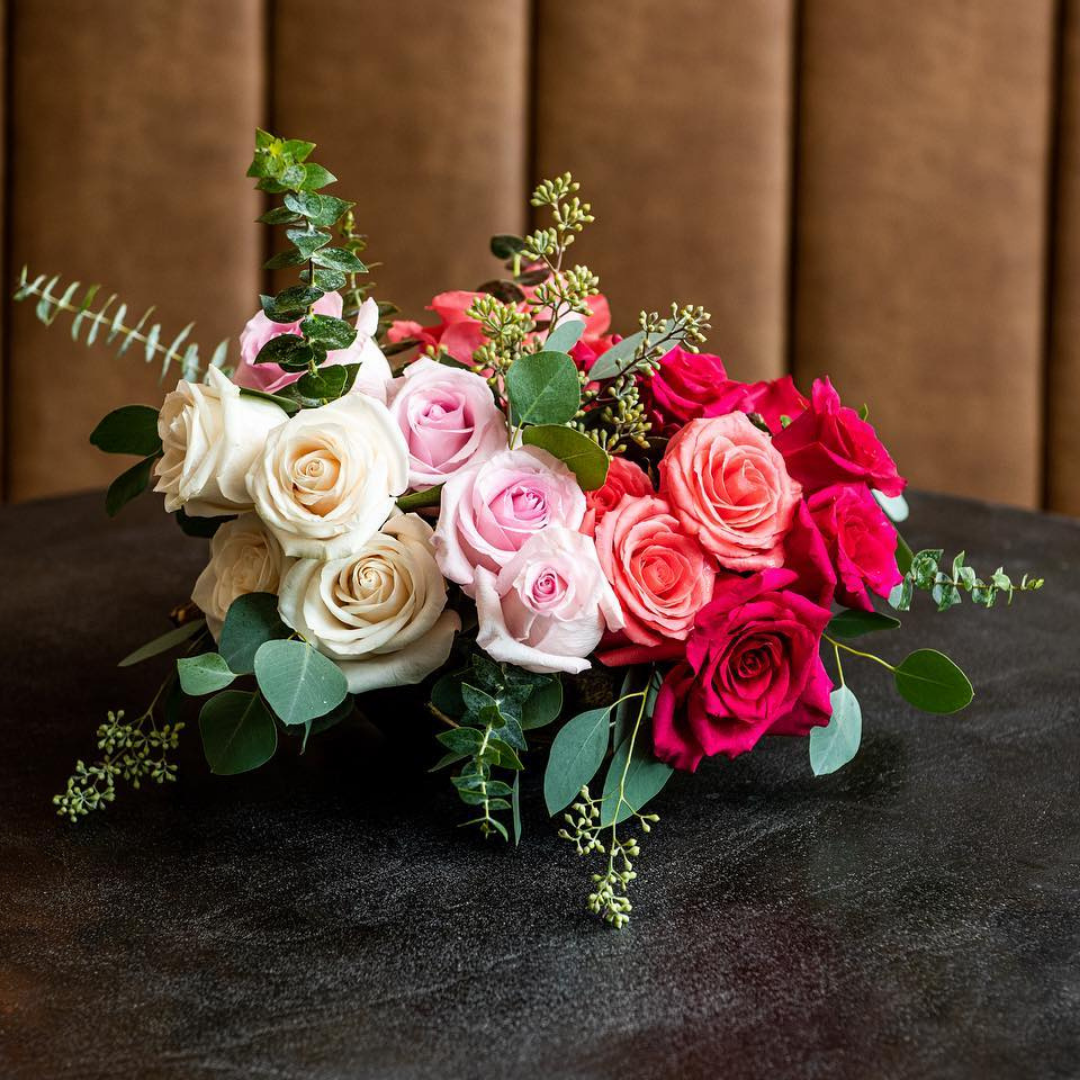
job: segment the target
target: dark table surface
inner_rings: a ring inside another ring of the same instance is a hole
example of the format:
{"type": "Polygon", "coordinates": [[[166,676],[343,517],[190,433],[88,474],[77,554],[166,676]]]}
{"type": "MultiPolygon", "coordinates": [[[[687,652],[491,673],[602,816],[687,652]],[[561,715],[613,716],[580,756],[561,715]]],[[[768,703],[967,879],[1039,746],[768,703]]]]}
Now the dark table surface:
{"type": "Polygon", "coordinates": [[[663,818],[643,847],[632,928],[615,933],[582,911],[589,870],[544,818],[535,774],[525,790],[526,838],[518,852],[454,828],[463,812],[443,778],[424,775],[432,728],[419,712],[393,720],[417,750],[403,759],[362,729],[328,733],[301,758],[290,748],[258,773],[230,780],[208,775],[194,723],[186,730],[177,784],[121,794],[115,805],[73,827],[54,816],[51,801],[109,707],[141,708],[161,674],[153,664],[118,672],[115,660],[159,631],[200,568],[205,545],[182,537],[151,498],[109,523],[94,496],[0,510],[2,565],[0,816],[0,1075],[7,1077],[433,1077],[1073,1077],[1080,1072],[1080,523],[938,497],[917,496],[907,531],[914,545],[965,546],[975,567],[1045,573],[1047,589],[1004,610],[957,609],[937,617],[925,603],[881,648],[892,659],[921,644],[945,649],[965,667],[978,688],[974,706],[956,717],[927,717],[900,703],[876,665],[847,665],[864,707],[864,746],[853,764],[831,777],[813,779],[804,741],[773,739],[734,763],[708,762],[695,778],[677,776],[655,805],[663,818]]]}

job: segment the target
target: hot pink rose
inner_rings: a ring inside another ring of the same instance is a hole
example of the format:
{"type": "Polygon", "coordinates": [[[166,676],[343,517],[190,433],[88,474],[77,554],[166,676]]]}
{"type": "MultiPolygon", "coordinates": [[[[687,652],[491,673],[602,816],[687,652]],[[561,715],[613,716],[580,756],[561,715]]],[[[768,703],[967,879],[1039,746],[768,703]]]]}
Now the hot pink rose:
{"type": "Polygon", "coordinates": [[[487,382],[477,374],[441,364],[423,356],[405,368],[404,375],[391,383],[389,408],[406,438],[410,456],[409,487],[421,488],[441,483],[473,462],[487,458],[507,446],[507,432],[504,414],[496,405],[487,382]]]}
{"type": "Polygon", "coordinates": [[[689,421],[706,416],[716,416],[738,411],[747,411],[747,385],[729,378],[720,356],[704,353],[692,353],[677,346],[663,357],[655,374],[642,381],[643,394],[656,430],[671,433],[689,421]]]}
{"type": "Polygon", "coordinates": [[[685,531],[662,498],[625,495],[616,507],[605,515],[596,530],[596,548],[600,563],[618,598],[624,614],[626,639],[636,644],[654,647],[671,640],[685,640],[697,614],[712,597],[716,566],[694,538],[685,531]]]}
{"type": "Polygon", "coordinates": [[[424,328],[419,322],[404,320],[395,320],[388,329],[387,338],[392,343],[415,339],[423,346],[432,345],[444,345],[453,359],[465,364],[471,363],[473,354],[485,341],[479,322],[466,314],[470,306],[484,294],[476,292],[458,290],[437,294],[427,309],[433,311],[439,318],[439,323],[424,328]]]}
{"type": "Polygon", "coordinates": [[[833,484],[863,481],[892,497],[901,494],[906,483],[898,474],[895,463],[877,437],[872,426],[859,418],[855,410],[841,405],[839,397],[828,378],[814,381],[810,406],[774,437],[775,446],[783,455],[792,476],[801,483],[809,494],[833,484]]]}
{"type": "Polygon", "coordinates": [[[572,471],[546,451],[534,447],[503,451],[452,476],[442,489],[440,516],[434,538],[437,562],[445,577],[461,585],[468,595],[473,595],[475,569],[481,566],[497,574],[532,535],[556,524],[578,531],[585,513],[585,498],[572,471]]]}
{"type": "Polygon", "coordinates": [[[637,465],[620,456],[611,458],[605,484],[598,489],[586,492],[586,511],[581,528],[582,532],[591,536],[595,535],[596,528],[608,512],[618,505],[624,495],[641,496],[654,494],[653,485],[647,474],[637,465]]]}
{"type": "Polygon", "coordinates": [[[831,613],[788,589],[796,576],[789,570],[767,570],[748,578],[719,576],[712,602],[700,613],[686,646],[687,661],[672,668],[659,692],[652,721],[656,756],[678,768],[694,771],[703,757],[721,753],[731,758],[751,749],[766,734],[807,735],[812,727],[829,722],[831,683],[819,656],[819,643],[831,613]]]}
{"type": "Polygon", "coordinates": [[[783,426],[781,418],[785,416],[793,419],[805,410],[810,403],[796,387],[790,374],[780,378],[757,382],[747,387],[747,411],[759,414],[773,433],[779,432],[783,426]]]}
{"type": "Polygon", "coordinates": [[[479,626],[477,644],[497,661],[516,665],[530,671],[579,673],[590,666],[587,656],[597,646],[605,629],[618,630],[623,624],[618,602],[599,565],[592,541],[581,533],[555,525],[532,535],[497,574],[479,565],[475,571],[475,589],[479,626]]]}
{"type": "Polygon", "coordinates": [[[873,611],[869,591],[885,598],[902,579],[896,561],[897,533],[867,487],[861,485],[836,485],[817,492],[808,502],[810,512],[822,535],[835,567],[838,580],[838,598],[845,606],[873,611]]]}
{"type": "MultiPolygon", "coordinates": [[[[287,372],[275,363],[254,363],[266,342],[284,334],[300,335],[300,323],[282,324],[273,322],[261,311],[249,320],[240,336],[241,359],[232,380],[240,386],[273,393],[296,381],[304,372],[287,372]]],[[[386,385],[391,378],[391,369],[375,340],[378,323],[378,308],[374,299],[369,298],[361,307],[356,320],[357,336],[350,348],[329,352],[324,365],[361,364],[353,387],[382,401],[386,401],[386,385]]],[[[338,292],[328,292],[313,305],[313,313],[341,318],[344,302],[338,292]]]]}
{"type": "Polygon", "coordinates": [[[773,447],[771,439],[739,412],[725,416],[691,421],[670,442],[660,466],[661,490],[685,528],[726,568],[744,572],[783,564],[783,539],[790,527],[800,496],[800,486],[789,477],[783,458],[773,447]]]}

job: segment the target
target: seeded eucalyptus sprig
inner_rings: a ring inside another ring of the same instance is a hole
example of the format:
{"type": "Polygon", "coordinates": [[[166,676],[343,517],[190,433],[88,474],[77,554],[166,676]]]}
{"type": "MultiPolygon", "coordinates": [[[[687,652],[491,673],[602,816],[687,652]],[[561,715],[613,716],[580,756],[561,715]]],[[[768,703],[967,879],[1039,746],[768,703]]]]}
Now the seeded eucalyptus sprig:
{"type": "Polygon", "coordinates": [[[258,179],[257,189],[283,196],[283,204],[272,208],[257,220],[272,226],[285,226],[290,247],[274,255],[263,266],[270,270],[299,267],[300,284],[287,287],[274,296],[260,296],[263,311],[269,320],[281,324],[299,323],[299,333],[280,334],[266,342],[254,363],[273,363],[291,373],[306,372],[287,392],[303,406],[318,406],[345,393],[356,373],[356,365],[337,365],[319,371],[329,352],[346,349],[355,341],[357,330],[342,318],[314,313],[314,306],[329,292],[350,286],[356,291],[355,275],[368,271],[355,252],[360,249],[350,221],[342,247],[333,246],[333,228],[355,204],[319,191],[337,180],[322,166],[308,160],[316,145],[302,140],[285,140],[258,129],[255,153],[247,174],[258,179]]]}

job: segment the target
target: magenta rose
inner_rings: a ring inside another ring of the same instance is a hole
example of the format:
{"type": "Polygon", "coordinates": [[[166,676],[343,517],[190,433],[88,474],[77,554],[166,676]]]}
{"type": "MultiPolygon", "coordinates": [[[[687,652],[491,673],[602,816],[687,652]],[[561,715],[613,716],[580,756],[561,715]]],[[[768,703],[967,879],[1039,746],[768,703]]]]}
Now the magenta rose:
{"type": "Polygon", "coordinates": [[[808,408],[810,403],[796,387],[790,374],[780,378],[758,382],[747,386],[747,410],[759,414],[773,433],[779,432],[783,428],[782,417],[793,419],[808,408]]]}
{"type": "Polygon", "coordinates": [[[642,381],[642,388],[655,429],[669,434],[689,421],[705,416],[718,416],[737,411],[747,411],[747,386],[729,378],[720,356],[711,354],[690,352],[678,346],[663,357],[655,374],[642,381]]]}
{"type": "Polygon", "coordinates": [[[835,485],[818,492],[808,500],[809,511],[823,538],[836,570],[838,599],[845,606],[873,611],[870,591],[885,598],[902,579],[896,560],[897,533],[868,488],[860,485],[835,485]]]}
{"type": "Polygon", "coordinates": [[[586,512],[580,531],[590,536],[595,535],[596,529],[607,513],[620,503],[624,495],[641,496],[654,494],[653,485],[647,474],[638,466],[622,457],[616,456],[611,459],[604,485],[598,489],[586,492],[586,512]]]}
{"type": "Polygon", "coordinates": [[[789,473],[802,484],[807,495],[833,484],[864,482],[890,496],[900,495],[905,486],[893,460],[877,437],[874,428],[849,407],[842,406],[838,395],[828,378],[816,380],[813,385],[810,406],[774,437],[774,446],[783,454],[789,473]]]}
{"type": "Polygon", "coordinates": [[[686,661],[671,669],[659,692],[653,718],[654,746],[657,757],[678,768],[694,772],[703,757],[722,753],[731,758],[752,749],[765,734],[807,735],[812,727],[827,724],[832,711],[829,698],[832,686],[819,655],[819,644],[831,613],[788,588],[796,579],[792,570],[767,570],[747,578],[720,575],[717,580],[712,602],[701,611],[686,646],[686,661]]]}

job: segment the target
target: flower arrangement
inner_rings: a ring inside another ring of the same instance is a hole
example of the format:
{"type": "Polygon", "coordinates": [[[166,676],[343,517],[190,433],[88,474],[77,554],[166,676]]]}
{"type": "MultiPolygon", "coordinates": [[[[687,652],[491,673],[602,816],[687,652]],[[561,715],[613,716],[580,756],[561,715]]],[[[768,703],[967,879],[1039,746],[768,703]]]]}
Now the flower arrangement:
{"type": "MultiPolygon", "coordinates": [[[[803,395],[789,377],[748,384],[729,378],[720,357],[701,352],[710,318],[701,307],[673,304],[669,314],[642,312],[634,333],[617,335],[596,275],[567,256],[592,216],[569,173],[538,185],[530,202],[551,221],[525,237],[498,235],[490,243],[505,272],[473,292],[446,292],[433,298],[431,326],[405,320],[372,297],[351,203],[324,192],[336,178],[310,159],[314,144],[258,132],[250,173],[260,190],[282,199],[259,220],[284,229],[288,244],[265,268],[298,272],[299,281],[269,296],[244,328],[234,364],[223,342],[204,366],[187,327],[167,347],[147,314],[134,325],[114,300],[24,272],[15,299],[34,299],[42,322],[72,315],[72,337],[136,348],[180,379],[159,408],[131,405],[106,415],[90,438],[104,452],[137,456],[106,494],[110,515],[151,486],[186,533],[209,540],[209,560],[169,632],[124,659],[121,667],[180,649],[151,705],[134,720],[117,711],[98,730],[99,760],[79,763],[55,806],[72,821],[113,801],[120,781],[172,781],[185,697],[203,698],[197,725],[211,771],[231,775],[262,766],[289,736],[299,745],[358,714],[371,691],[392,689],[427,701],[452,784],[481,834],[521,840],[520,779],[550,724],[542,794],[563,838],[597,862],[586,906],[616,928],[628,922],[641,838],[659,819],[650,804],[676,769],[694,773],[705,758],[748,753],[767,736],[806,737],[814,774],[832,773],[856,755],[863,720],[844,665],[855,658],[887,667],[902,698],[929,713],[953,713],[971,702],[974,690],[957,665],[936,650],[917,649],[895,666],[850,642],[896,628],[915,595],[927,591],[942,612],[968,597],[983,607],[1043,584],[996,571],[983,581],[959,554],[947,565],[942,550],[911,551],[895,528],[907,515],[902,476],[862,410],[846,407],[826,377],[803,395]]],[[[421,708],[388,722],[425,733],[421,708]]]]}

